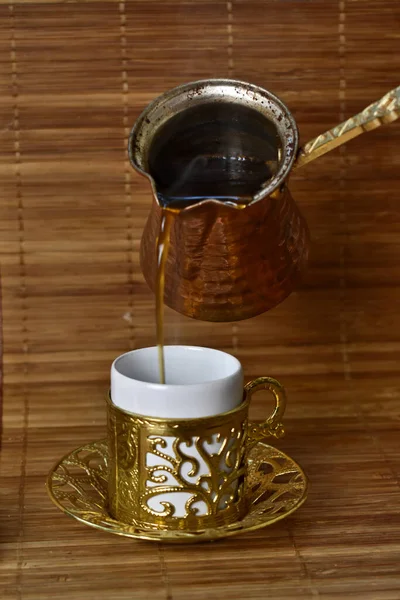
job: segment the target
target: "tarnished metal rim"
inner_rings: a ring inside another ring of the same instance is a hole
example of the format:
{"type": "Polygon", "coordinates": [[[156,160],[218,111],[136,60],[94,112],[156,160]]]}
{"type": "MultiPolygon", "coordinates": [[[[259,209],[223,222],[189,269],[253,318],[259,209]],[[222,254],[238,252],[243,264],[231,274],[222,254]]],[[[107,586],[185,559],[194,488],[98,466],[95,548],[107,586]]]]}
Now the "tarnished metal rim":
{"type": "Polygon", "coordinates": [[[242,81],[227,79],[209,79],[188,83],[172,89],[154,99],[141,114],[132,129],[128,146],[129,157],[132,165],[139,172],[149,178],[155,192],[155,186],[154,181],[148,171],[147,159],[152,140],[157,131],[168,119],[189,107],[205,103],[211,101],[224,103],[231,102],[243,105],[258,112],[274,123],[280,136],[282,145],[282,159],[276,174],[270,179],[265,184],[255,196],[252,202],[258,201],[269,195],[282,184],[288,175],[295,159],[298,146],[298,130],[295,120],[286,105],[276,96],[270,92],[258,86],[242,81]]]}

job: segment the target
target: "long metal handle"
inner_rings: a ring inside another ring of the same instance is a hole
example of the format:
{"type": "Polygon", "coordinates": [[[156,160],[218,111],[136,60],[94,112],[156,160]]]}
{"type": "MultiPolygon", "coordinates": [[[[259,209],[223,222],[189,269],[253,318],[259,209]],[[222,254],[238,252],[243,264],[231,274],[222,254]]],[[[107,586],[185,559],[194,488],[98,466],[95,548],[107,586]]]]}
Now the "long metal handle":
{"type": "Polygon", "coordinates": [[[312,140],[307,143],[304,147],[300,148],[293,168],[298,168],[339,146],[364,132],[373,130],[381,125],[393,122],[400,116],[400,85],[389,92],[378,101],[370,105],[361,112],[312,140]]]}

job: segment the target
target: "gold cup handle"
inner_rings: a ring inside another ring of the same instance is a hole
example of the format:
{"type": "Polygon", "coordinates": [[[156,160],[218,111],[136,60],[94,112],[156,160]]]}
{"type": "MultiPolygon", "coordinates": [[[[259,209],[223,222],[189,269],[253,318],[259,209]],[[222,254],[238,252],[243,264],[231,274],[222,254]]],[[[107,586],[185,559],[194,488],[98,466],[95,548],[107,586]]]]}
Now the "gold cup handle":
{"type": "Polygon", "coordinates": [[[250,423],[248,431],[249,442],[255,442],[261,440],[269,436],[279,438],[284,435],[284,428],[282,423],[282,419],[286,408],[286,395],[283,386],[276,380],[270,377],[260,377],[248,383],[245,387],[246,397],[250,400],[253,394],[261,390],[271,391],[275,400],[275,407],[271,415],[264,421],[260,423],[250,423]]]}

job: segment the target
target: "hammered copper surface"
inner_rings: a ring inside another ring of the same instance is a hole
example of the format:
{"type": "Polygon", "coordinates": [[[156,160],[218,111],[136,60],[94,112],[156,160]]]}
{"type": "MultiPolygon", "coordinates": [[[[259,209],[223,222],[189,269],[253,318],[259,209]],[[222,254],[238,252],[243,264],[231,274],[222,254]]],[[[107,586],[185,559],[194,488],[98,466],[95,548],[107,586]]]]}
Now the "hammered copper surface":
{"type": "MultiPolygon", "coordinates": [[[[255,316],[275,306],[288,296],[298,282],[306,265],[309,247],[309,236],[306,223],[286,187],[282,193],[259,201],[243,210],[227,207],[211,201],[181,212],[176,216],[171,231],[171,241],[165,271],[165,301],[166,305],[188,316],[207,321],[235,321],[255,316]]],[[[151,289],[155,288],[157,265],[155,250],[161,216],[161,210],[155,200],[142,237],[141,250],[141,263],[143,272],[151,289]]]]}
{"type": "MultiPolygon", "coordinates": [[[[152,229],[152,214],[142,239],[142,270],[152,289],[158,288],[158,279],[167,280],[166,305],[188,316],[209,321],[236,321],[259,315],[277,305],[293,291],[308,258],[307,227],[285,186],[292,163],[298,168],[363,133],[396,120],[400,114],[400,85],[356,115],[305,144],[297,154],[297,127],[289,110],[270,92],[241,81],[212,79],[180,86],[155,99],[143,112],[133,128],[129,142],[130,159],[134,167],[150,180],[156,202],[152,207],[157,211],[157,204],[179,209],[183,199],[185,228],[178,217],[175,228],[177,236],[168,241],[176,252],[167,269],[154,276],[155,253],[150,249],[156,245],[159,234],[152,229]],[[226,209],[219,206],[232,204],[232,194],[239,196],[236,202],[244,208],[228,219],[226,209]],[[164,191],[181,189],[177,204],[172,203],[164,191]],[[265,209],[247,214],[250,205],[263,200],[265,209]],[[220,163],[215,175],[207,154],[212,149],[214,163],[217,157],[220,163]],[[248,235],[248,226],[253,227],[254,235],[248,235]],[[208,166],[196,167],[200,160],[208,166]],[[206,179],[215,176],[214,184],[206,179]],[[195,213],[186,207],[196,206],[195,213]],[[280,205],[280,213],[273,212],[280,205]],[[209,198],[220,198],[208,203],[209,198]],[[270,214],[265,216],[266,205],[270,214]]],[[[157,315],[159,332],[162,324],[157,315]]]]}

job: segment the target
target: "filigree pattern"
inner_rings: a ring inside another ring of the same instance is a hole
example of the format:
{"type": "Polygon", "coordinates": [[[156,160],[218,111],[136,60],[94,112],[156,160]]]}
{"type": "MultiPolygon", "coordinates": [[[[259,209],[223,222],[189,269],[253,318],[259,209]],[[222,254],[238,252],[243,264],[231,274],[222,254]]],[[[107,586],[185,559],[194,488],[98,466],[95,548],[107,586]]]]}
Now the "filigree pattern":
{"type": "Polygon", "coordinates": [[[144,526],[151,525],[167,529],[197,529],[234,522],[244,514],[246,508],[243,492],[244,482],[247,421],[247,405],[230,414],[201,419],[168,421],[134,415],[122,411],[109,402],[108,406],[109,428],[108,432],[109,448],[109,506],[111,514],[119,520],[144,526]]]}
{"type": "Polygon", "coordinates": [[[176,508],[172,503],[162,502],[165,510],[161,513],[151,510],[148,500],[167,493],[182,492],[189,493],[190,497],[185,503],[185,516],[193,515],[197,516],[212,515],[217,516],[220,511],[229,507],[235,503],[241,493],[244,471],[244,446],[242,442],[245,430],[243,425],[238,429],[231,428],[228,436],[224,437],[219,433],[215,435],[215,440],[197,436],[189,439],[173,438],[172,445],[172,452],[168,454],[162,451],[166,449],[167,443],[166,439],[162,437],[148,438],[148,452],[154,456],[163,459],[163,464],[147,465],[147,486],[141,497],[144,509],[151,515],[167,517],[174,516],[176,508]],[[201,465],[206,466],[207,472],[202,474],[201,465]],[[194,506],[199,502],[203,503],[203,508],[194,506]],[[192,448],[193,454],[187,453],[192,448]]]}
{"type": "Polygon", "coordinates": [[[157,524],[125,523],[112,518],[108,511],[108,499],[107,476],[109,457],[107,441],[97,441],[79,448],[58,462],[49,474],[47,488],[51,499],[63,512],[93,527],[108,532],[133,538],[180,543],[213,540],[248,532],[274,523],[294,512],[305,501],[307,492],[307,480],[301,468],[289,457],[282,452],[264,443],[258,442],[251,450],[247,458],[246,504],[248,508],[245,517],[232,523],[214,527],[205,527],[196,531],[186,530],[169,531],[159,528],[157,524]]]}

